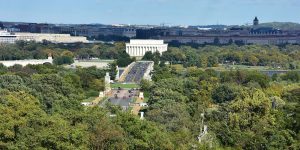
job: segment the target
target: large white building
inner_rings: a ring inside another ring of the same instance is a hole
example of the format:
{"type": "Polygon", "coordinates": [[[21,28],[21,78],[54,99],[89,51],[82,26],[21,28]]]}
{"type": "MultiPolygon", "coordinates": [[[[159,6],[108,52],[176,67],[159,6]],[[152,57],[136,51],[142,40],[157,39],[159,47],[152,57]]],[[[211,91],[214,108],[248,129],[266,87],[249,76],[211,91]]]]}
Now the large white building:
{"type": "Polygon", "coordinates": [[[8,32],[4,30],[0,30],[0,43],[15,43],[16,39],[16,35],[12,35],[8,32]]]}
{"type": "Polygon", "coordinates": [[[133,39],[135,40],[130,40],[130,43],[126,43],[126,52],[132,57],[142,57],[144,56],[146,52],[151,51],[153,53],[157,51],[158,52],[161,54],[166,51],[167,51],[168,47],[168,44],[164,44],[164,41],[162,40],[137,40],[133,39]]]}
{"type": "Polygon", "coordinates": [[[86,37],[80,36],[72,36],[68,34],[54,34],[36,33],[28,33],[16,32],[15,35],[17,36],[17,40],[30,41],[43,42],[43,40],[45,40],[49,41],[53,43],[73,43],[80,42],[87,43],[88,41],[86,37]]]}
{"type": "Polygon", "coordinates": [[[17,41],[28,41],[43,42],[44,40],[49,41],[53,43],[74,43],[78,42],[87,43],[88,41],[86,37],[80,36],[72,36],[68,34],[54,34],[36,33],[25,33],[19,32],[11,33],[4,30],[0,30],[0,43],[14,43],[17,41]]]}
{"type": "Polygon", "coordinates": [[[52,56],[48,56],[48,59],[34,59],[18,60],[12,60],[4,61],[0,61],[0,64],[2,64],[7,67],[10,67],[16,65],[22,65],[23,67],[29,65],[29,64],[34,65],[49,63],[51,64],[53,63],[53,59],[52,56]]]}

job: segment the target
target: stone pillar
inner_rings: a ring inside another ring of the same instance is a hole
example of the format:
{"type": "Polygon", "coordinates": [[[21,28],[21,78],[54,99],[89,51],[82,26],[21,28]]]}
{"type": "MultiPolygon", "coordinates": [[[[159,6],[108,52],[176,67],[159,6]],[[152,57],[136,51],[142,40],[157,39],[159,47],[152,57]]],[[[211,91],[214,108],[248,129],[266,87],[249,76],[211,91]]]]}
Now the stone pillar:
{"type": "Polygon", "coordinates": [[[132,57],[133,56],[137,55],[135,54],[137,50],[137,46],[134,46],[133,53],[132,57]]]}
{"type": "Polygon", "coordinates": [[[106,72],[105,81],[105,94],[107,94],[111,91],[110,82],[110,76],[108,72],[106,72]]]}
{"type": "Polygon", "coordinates": [[[50,52],[48,55],[48,60],[53,60],[52,55],[50,52]]]}
{"type": "Polygon", "coordinates": [[[117,65],[116,68],[117,72],[115,80],[117,80],[118,81],[120,76],[119,67],[117,65]]]}
{"type": "Polygon", "coordinates": [[[140,116],[141,114],[140,119],[143,120],[144,118],[144,112],[140,112],[140,116]]]}

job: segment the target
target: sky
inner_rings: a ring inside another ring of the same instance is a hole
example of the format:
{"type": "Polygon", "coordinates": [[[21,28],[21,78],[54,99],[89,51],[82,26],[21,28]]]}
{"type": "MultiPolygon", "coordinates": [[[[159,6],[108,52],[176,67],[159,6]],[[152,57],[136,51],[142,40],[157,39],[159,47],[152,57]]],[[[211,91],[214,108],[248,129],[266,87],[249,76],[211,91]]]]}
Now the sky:
{"type": "Polygon", "coordinates": [[[149,24],[154,25],[158,25],[162,24],[169,25],[207,25],[214,24],[237,25],[243,25],[249,23],[251,23],[255,16],[259,17],[260,22],[271,22],[275,21],[282,22],[295,22],[300,23],[300,0],[0,0],[0,21],[7,21],[28,22],[47,23],[82,24],[92,23],[113,24],[141,24],[145,25],[149,24]]]}

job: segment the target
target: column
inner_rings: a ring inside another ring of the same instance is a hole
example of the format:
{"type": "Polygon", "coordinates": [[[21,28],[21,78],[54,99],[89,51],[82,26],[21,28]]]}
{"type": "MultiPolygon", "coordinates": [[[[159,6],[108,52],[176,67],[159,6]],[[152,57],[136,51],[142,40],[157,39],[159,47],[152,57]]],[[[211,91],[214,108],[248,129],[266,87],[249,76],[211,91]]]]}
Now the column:
{"type": "Polygon", "coordinates": [[[132,49],[132,54],[131,52],[132,55],[130,56],[134,56],[135,48],[137,47],[133,46],[132,49]]]}
{"type": "Polygon", "coordinates": [[[141,54],[144,49],[143,45],[139,51],[138,56],[141,56],[141,54]]]}
{"type": "Polygon", "coordinates": [[[148,45],[147,50],[148,51],[150,51],[150,47],[148,45]]]}

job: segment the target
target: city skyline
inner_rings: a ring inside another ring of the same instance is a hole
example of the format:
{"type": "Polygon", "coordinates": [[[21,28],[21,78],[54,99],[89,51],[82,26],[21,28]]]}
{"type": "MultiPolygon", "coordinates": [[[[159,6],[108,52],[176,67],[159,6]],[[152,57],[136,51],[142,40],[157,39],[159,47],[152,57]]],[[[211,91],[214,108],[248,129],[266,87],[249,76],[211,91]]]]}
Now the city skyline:
{"type": "Polygon", "coordinates": [[[0,16],[1,21],[29,22],[46,23],[53,23],[57,24],[61,23],[68,24],[88,24],[92,23],[111,24],[145,24],[158,25],[162,24],[169,25],[209,25],[213,24],[236,25],[243,25],[247,23],[251,24],[251,22],[255,16],[258,16],[261,22],[271,22],[275,21],[282,22],[294,22],[299,23],[300,19],[297,14],[300,3],[295,0],[279,0],[275,1],[269,0],[245,0],[241,1],[231,0],[201,0],[197,1],[191,0],[187,0],[183,3],[179,0],[130,0],[126,1],[118,0],[96,0],[76,1],[76,2],[69,0],[54,0],[50,1],[40,0],[31,0],[27,1],[17,0],[1,0],[4,5],[0,5],[0,13],[5,15],[0,16]]]}

